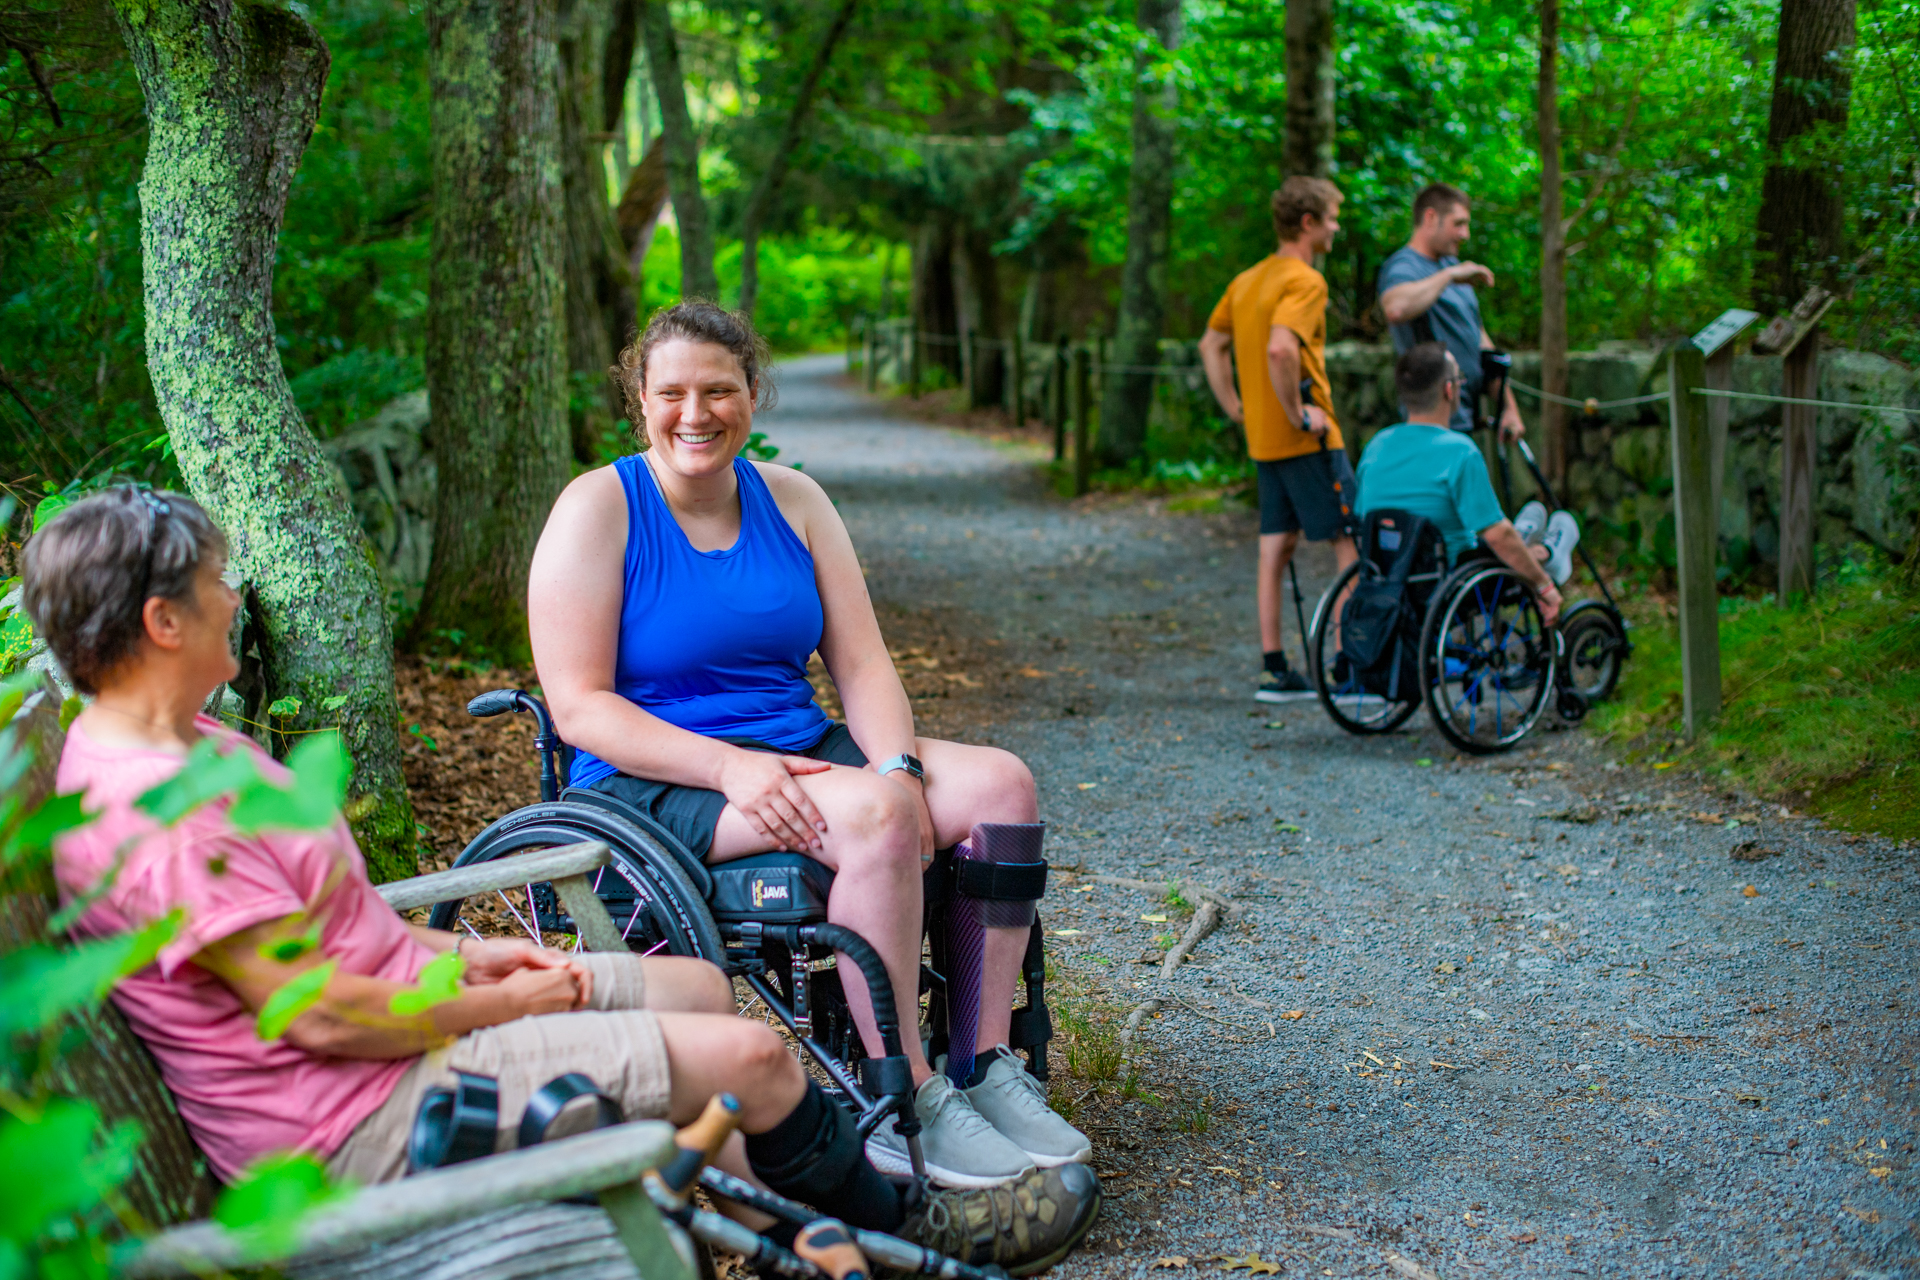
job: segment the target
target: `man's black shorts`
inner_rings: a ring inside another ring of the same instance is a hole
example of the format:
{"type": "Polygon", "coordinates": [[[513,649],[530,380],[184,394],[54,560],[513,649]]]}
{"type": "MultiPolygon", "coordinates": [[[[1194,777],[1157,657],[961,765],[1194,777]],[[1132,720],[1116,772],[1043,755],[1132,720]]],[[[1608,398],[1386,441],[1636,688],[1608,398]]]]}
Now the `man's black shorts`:
{"type": "Polygon", "coordinates": [[[1264,535],[1303,531],[1308,541],[1325,541],[1342,535],[1345,531],[1341,509],[1342,501],[1351,510],[1357,487],[1345,450],[1330,450],[1274,461],[1256,461],[1260,515],[1259,532],[1264,535]]]}
{"type": "MultiPolygon", "coordinates": [[[[711,850],[716,824],[728,801],[720,792],[698,787],[647,780],[617,773],[593,783],[589,789],[600,791],[632,804],[675,837],[703,862],[711,850]]],[[[869,763],[844,724],[833,723],[818,742],[801,751],[780,752],[766,743],[745,739],[724,739],[735,745],[860,768],[869,763]]]]}

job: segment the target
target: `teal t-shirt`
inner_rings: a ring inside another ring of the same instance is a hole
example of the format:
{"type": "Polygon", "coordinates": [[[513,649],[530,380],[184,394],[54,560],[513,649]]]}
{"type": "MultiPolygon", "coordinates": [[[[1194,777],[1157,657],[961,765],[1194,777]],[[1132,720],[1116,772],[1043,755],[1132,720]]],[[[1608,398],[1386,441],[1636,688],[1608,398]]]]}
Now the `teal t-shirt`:
{"type": "Polygon", "coordinates": [[[1405,510],[1433,521],[1444,534],[1449,558],[1455,560],[1475,544],[1481,531],[1506,518],[1490,482],[1484,460],[1471,436],[1431,424],[1401,423],[1376,434],[1365,447],[1356,476],[1356,514],[1362,516],[1374,509],[1392,508],[1405,510]]]}

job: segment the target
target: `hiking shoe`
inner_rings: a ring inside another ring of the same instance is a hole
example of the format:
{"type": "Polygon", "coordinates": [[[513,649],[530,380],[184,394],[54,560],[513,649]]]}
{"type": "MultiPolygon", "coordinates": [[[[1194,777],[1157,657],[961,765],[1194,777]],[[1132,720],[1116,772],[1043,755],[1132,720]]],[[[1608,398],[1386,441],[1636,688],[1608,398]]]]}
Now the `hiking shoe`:
{"type": "Polygon", "coordinates": [[[1289,669],[1281,673],[1264,671],[1255,694],[1256,700],[1268,703],[1282,703],[1310,699],[1317,696],[1311,684],[1298,672],[1289,669]]]}
{"type": "MultiPolygon", "coordinates": [[[[1023,1150],[978,1113],[966,1095],[954,1087],[944,1074],[936,1072],[917,1089],[913,1105],[923,1127],[919,1137],[929,1179],[944,1186],[967,1188],[995,1187],[1033,1171],[1034,1163],[1023,1150]]],[[[868,1157],[881,1173],[910,1175],[913,1171],[906,1141],[895,1133],[896,1117],[890,1114],[876,1129],[865,1145],[868,1157]]]]}
{"type": "Polygon", "coordinates": [[[1042,1083],[1026,1070],[1023,1060],[1003,1044],[994,1048],[992,1061],[981,1084],[962,1090],[977,1112],[1003,1136],[1015,1143],[1041,1169],[1091,1160],[1091,1141],[1049,1107],[1042,1083]]]}
{"type": "Polygon", "coordinates": [[[1555,511],[1548,523],[1540,544],[1549,552],[1544,568],[1556,586],[1564,583],[1571,574],[1573,552],[1579,541],[1580,533],[1576,519],[1568,510],[1555,511]]]}
{"type": "Polygon", "coordinates": [[[1542,530],[1547,523],[1548,515],[1545,505],[1537,500],[1532,500],[1523,505],[1512,521],[1514,528],[1524,544],[1536,545],[1542,530]]]}
{"type": "Polygon", "coordinates": [[[930,1190],[919,1206],[912,1208],[899,1234],[916,1243],[976,1267],[998,1264],[1015,1276],[1030,1276],[1063,1259],[1085,1236],[1098,1215],[1102,1198],[1098,1179],[1087,1165],[1071,1163],[1048,1169],[1036,1170],[1009,1184],[982,1190],[930,1190]]]}

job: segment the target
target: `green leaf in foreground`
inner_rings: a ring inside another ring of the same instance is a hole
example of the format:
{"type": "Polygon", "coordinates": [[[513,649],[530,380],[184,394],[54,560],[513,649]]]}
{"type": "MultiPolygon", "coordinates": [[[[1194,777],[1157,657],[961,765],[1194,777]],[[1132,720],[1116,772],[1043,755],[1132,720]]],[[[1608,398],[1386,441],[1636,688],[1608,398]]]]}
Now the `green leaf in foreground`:
{"type": "Polygon", "coordinates": [[[141,1135],[138,1124],[120,1124],[99,1143],[100,1115],[91,1103],[56,1097],[34,1116],[0,1116],[0,1242],[24,1246],[40,1235],[50,1222],[87,1210],[129,1175],[141,1135]]]}
{"type": "Polygon", "coordinates": [[[43,1031],[65,1014],[103,999],[119,979],[151,963],[161,948],[174,937],[183,916],[177,912],[140,931],[67,947],[35,945],[0,956],[0,990],[8,994],[0,1003],[0,1042],[17,1033],[43,1031]]]}
{"type": "Polygon", "coordinates": [[[51,848],[52,843],[60,834],[84,825],[93,817],[82,809],[83,793],[72,793],[53,796],[38,806],[0,846],[0,865],[11,865],[23,856],[41,853],[51,848]]]}
{"type": "Polygon", "coordinates": [[[245,1171],[237,1182],[220,1193],[212,1217],[229,1231],[244,1235],[250,1253],[257,1258],[279,1257],[292,1253],[298,1247],[300,1225],[305,1216],[342,1197],[345,1189],[330,1183],[323,1165],[311,1153],[283,1153],[265,1157],[245,1171]]]}
{"type": "Polygon", "coordinates": [[[242,789],[228,815],[233,826],[242,833],[253,834],[268,830],[319,830],[330,826],[339,814],[352,766],[336,732],[312,734],[290,753],[285,763],[293,778],[285,788],[262,779],[242,789]]]}
{"type": "Polygon", "coordinates": [[[270,704],[267,709],[269,715],[276,717],[289,717],[296,716],[302,711],[303,703],[299,698],[289,695],[277,699],[270,704]]]}
{"type": "Polygon", "coordinates": [[[259,770],[250,752],[238,745],[223,753],[220,741],[206,736],[195,744],[182,768],[170,778],[145,792],[135,800],[135,805],[165,826],[171,826],[201,806],[259,780],[259,770]]]}
{"type": "Polygon", "coordinates": [[[441,953],[423,967],[417,984],[412,988],[396,992],[390,1000],[390,1011],[397,1016],[412,1016],[422,1013],[436,1005],[457,999],[460,995],[459,980],[464,971],[464,961],[457,951],[450,950],[441,953]]]}
{"type": "Polygon", "coordinates": [[[258,1014],[255,1033],[263,1040],[278,1040],[300,1015],[318,1003],[326,985],[338,968],[338,960],[330,960],[302,972],[274,991],[258,1014]]]}

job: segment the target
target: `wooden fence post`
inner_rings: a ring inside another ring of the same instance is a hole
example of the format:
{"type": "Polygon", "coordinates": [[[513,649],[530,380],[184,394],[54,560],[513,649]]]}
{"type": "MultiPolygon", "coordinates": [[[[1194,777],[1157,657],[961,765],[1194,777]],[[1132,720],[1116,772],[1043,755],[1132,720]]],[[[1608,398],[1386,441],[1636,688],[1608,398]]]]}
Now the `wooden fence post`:
{"type": "MultiPolygon", "coordinates": [[[[1731,391],[1736,338],[1759,317],[1756,312],[1737,308],[1727,310],[1693,336],[1692,344],[1704,354],[1704,385],[1709,391],[1731,391]]],[[[1730,403],[1724,396],[1698,397],[1705,401],[1711,445],[1710,475],[1712,498],[1711,512],[1715,531],[1714,546],[1717,552],[1718,518],[1721,508],[1726,440],[1730,417],[1730,403]]]]}
{"type": "Polygon", "coordinates": [[[1089,491],[1091,470],[1090,439],[1092,394],[1090,383],[1092,353],[1085,342],[1072,347],[1072,381],[1074,428],[1074,494],[1079,497],[1089,491]]]}
{"type": "Polygon", "coordinates": [[[1011,385],[1008,400],[1013,427],[1017,431],[1024,427],[1026,418],[1025,409],[1024,388],[1026,371],[1024,346],[1020,329],[1016,322],[1009,335],[1009,376],[1011,385]]]}
{"type": "Polygon", "coordinates": [[[1676,550],[1679,582],[1679,611],[1684,731],[1689,740],[1698,736],[1718,714],[1721,706],[1720,659],[1718,632],[1718,596],[1715,578],[1717,520],[1713,505],[1711,436],[1705,399],[1696,392],[1704,383],[1704,355],[1690,339],[1674,345],[1669,356],[1670,409],[1676,550]]]}
{"type": "Polygon", "coordinates": [[[1055,463],[1065,458],[1066,446],[1067,398],[1068,366],[1067,361],[1067,338],[1062,334],[1052,347],[1047,388],[1047,420],[1053,436],[1053,456],[1055,463]]]}
{"type": "MultiPolygon", "coordinates": [[[[1790,404],[1783,406],[1783,451],[1782,458],[1778,600],[1784,605],[1794,594],[1812,598],[1816,586],[1814,519],[1814,490],[1817,458],[1816,411],[1812,405],[1790,404]]],[[[1788,398],[1815,399],[1817,387],[1818,326],[1812,327],[1785,356],[1782,394],[1788,398]]]]}

